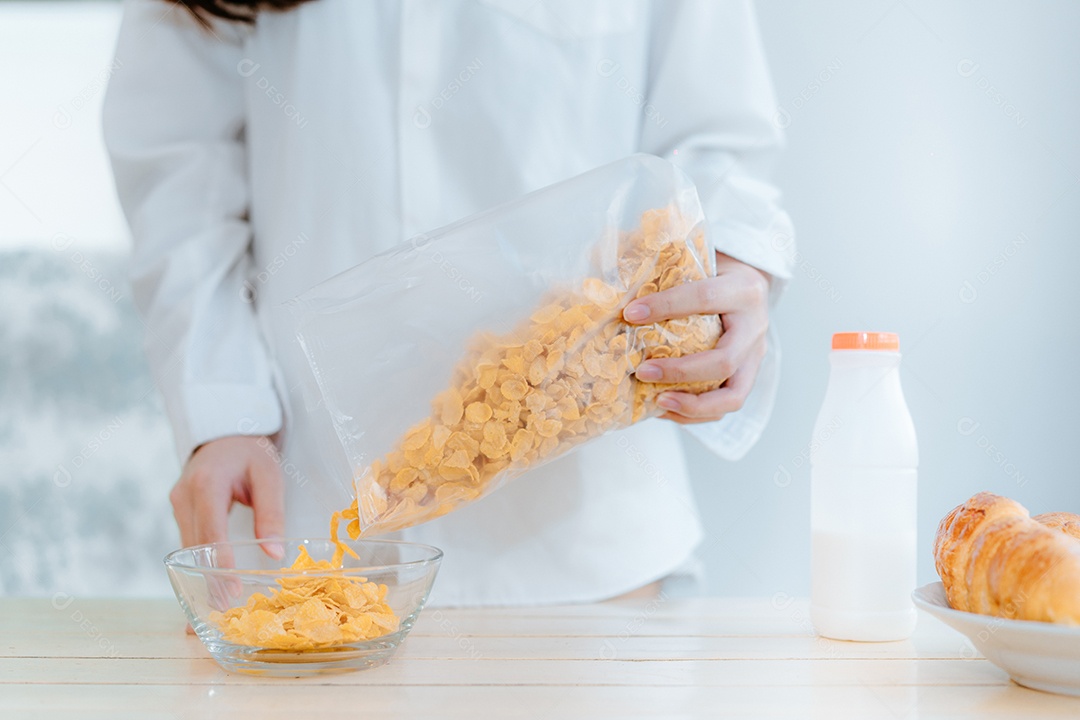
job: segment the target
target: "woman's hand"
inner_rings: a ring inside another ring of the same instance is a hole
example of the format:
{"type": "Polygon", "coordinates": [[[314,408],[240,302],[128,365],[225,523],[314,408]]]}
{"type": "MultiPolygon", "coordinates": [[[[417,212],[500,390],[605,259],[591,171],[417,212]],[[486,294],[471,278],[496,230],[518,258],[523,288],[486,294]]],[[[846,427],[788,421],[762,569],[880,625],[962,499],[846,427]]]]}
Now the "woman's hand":
{"type": "MultiPolygon", "coordinates": [[[[180,478],[169,495],[184,547],[228,540],[227,517],[233,502],[239,502],[253,509],[256,538],[280,538],[284,531],[284,509],[283,484],[276,447],[270,437],[232,436],[208,442],[197,449],[186,463],[180,478]]],[[[278,560],[284,556],[284,549],[278,541],[262,543],[263,551],[278,560]]]]}
{"type": "Polygon", "coordinates": [[[724,387],[698,395],[680,392],[665,392],[658,397],[658,404],[668,411],[662,417],[684,424],[714,421],[741,408],[750,392],[766,350],[768,322],[768,276],[755,268],[717,252],[717,276],[700,281],[688,283],[638,299],[624,309],[623,316],[627,322],[640,325],[698,314],[720,314],[724,331],[714,349],[681,357],[649,360],[639,366],[635,374],[641,381],[669,383],[711,380],[724,381],[724,387]]]}

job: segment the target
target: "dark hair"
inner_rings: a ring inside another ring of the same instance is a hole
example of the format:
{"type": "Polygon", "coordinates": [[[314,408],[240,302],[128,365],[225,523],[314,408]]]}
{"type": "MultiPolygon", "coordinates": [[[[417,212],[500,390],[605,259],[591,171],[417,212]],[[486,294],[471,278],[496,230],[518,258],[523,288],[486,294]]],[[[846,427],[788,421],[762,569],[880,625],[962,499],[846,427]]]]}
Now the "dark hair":
{"type": "Polygon", "coordinates": [[[253,23],[257,15],[261,10],[282,11],[291,9],[310,0],[168,0],[173,3],[185,7],[203,26],[208,26],[211,17],[248,24],[253,23]]]}

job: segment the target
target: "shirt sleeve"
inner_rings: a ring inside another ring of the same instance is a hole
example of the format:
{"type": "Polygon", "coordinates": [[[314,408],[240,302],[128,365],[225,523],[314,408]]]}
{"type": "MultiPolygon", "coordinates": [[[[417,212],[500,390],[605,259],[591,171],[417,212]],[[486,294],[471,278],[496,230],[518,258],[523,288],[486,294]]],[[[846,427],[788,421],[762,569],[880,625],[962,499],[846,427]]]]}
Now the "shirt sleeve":
{"type": "MultiPolygon", "coordinates": [[[[791,276],[795,261],[793,230],[789,217],[779,205],[779,192],[768,180],[768,171],[783,142],[776,116],[777,106],[754,13],[750,0],[667,0],[654,3],[646,100],[641,139],[642,151],[669,158],[695,181],[716,249],[770,275],[770,305],[774,306],[791,276]]],[[[743,408],[715,422],[686,426],[687,430],[723,458],[738,459],[745,454],[760,436],[771,414],[779,381],[780,349],[775,331],[770,329],[767,355],[760,368],[755,386],[743,408]]]]}
{"type": "Polygon", "coordinates": [[[272,434],[281,428],[282,412],[266,349],[255,315],[256,296],[244,284],[252,269],[244,135],[243,50],[243,30],[223,23],[202,29],[182,6],[155,0],[127,0],[116,49],[116,68],[105,98],[103,126],[119,197],[133,236],[131,275],[135,303],[143,321],[146,355],[173,427],[177,451],[182,463],[198,445],[223,436],[272,434]]]}

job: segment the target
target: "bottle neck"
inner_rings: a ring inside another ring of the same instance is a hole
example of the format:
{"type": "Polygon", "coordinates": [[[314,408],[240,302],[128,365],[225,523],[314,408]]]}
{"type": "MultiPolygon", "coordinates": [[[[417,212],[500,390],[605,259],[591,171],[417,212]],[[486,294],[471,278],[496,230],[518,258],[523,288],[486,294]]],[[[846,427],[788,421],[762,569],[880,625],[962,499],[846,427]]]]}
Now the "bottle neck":
{"type": "Polygon", "coordinates": [[[863,350],[832,350],[829,355],[830,364],[834,367],[894,367],[899,365],[901,358],[901,353],[897,351],[863,350]]]}
{"type": "Polygon", "coordinates": [[[899,382],[898,370],[901,358],[900,352],[870,351],[831,351],[829,360],[831,368],[830,381],[842,378],[849,391],[861,395],[872,392],[881,383],[899,382]]]}
{"type": "Polygon", "coordinates": [[[898,371],[901,357],[899,352],[873,351],[834,351],[830,353],[831,368],[828,395],[829,404],[839,403],[849,411],[869,407],[902,396],[898,371]]]}

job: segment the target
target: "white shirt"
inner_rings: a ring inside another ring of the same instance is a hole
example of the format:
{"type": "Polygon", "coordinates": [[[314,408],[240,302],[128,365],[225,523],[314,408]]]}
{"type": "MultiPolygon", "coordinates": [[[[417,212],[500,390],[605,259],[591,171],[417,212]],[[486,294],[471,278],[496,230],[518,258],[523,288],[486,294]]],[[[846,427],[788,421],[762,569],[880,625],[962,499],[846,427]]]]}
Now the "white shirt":
{"type": "MultiPolygon", "coordinates": [[[[105,132],[121,200],[134,235],[133,276],[136,302],[145,320],[147,356],[164,398],[182,461],[199,444],[225,435],[282,433],[288,536],[325,536],[330,512],[343,506],[340,481],[327,476],[318,446],[333,437],[306,413],[300,389],[304,361],[295,339],[274,320],[280,304],[315,284],[411,236],[638,151],[670,158],[696,181],[716,248],[772,274],[775,299],[794,262],[790,224],[763,174],[781,139],[773,118],[776,107],[751,6],[743,0],[684,2],[548,0],[317,0],[283,13],[262,12],[253,28],[215,22],[212,33],[199,28],[184,10],[160,0],[128,0],[118,43],[117,66],[105,103],[105,132]]],[[[447,604],[518,604],[588,601],[611,597],[672,573],[689,559],[702,534],[674,423],[652,420],[602,439],[528,474],[470,507],[399,534],[447,551],[432,601],[447,604]]],[[[770,413],[778,379],[778,347],[774,336],[752,396],[742,411],[689,430],[725,458],[738,458],[756,441],[770,413]]]]}

